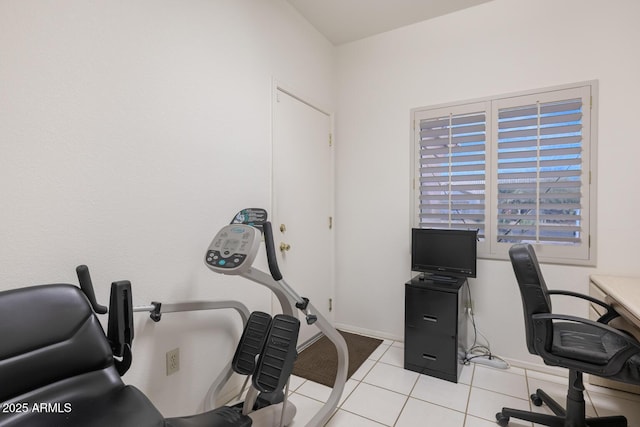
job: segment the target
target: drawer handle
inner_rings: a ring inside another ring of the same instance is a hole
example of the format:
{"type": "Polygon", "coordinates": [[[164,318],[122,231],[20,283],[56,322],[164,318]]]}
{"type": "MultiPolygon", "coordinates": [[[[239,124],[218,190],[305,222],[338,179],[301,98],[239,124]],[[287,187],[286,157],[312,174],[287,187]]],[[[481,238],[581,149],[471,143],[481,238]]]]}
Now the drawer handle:
{"type": "Polygon", "coordinates": [[[423,315],[423,320],[430,322],[437,323],[437,316],[435,316],[423,315]]]}
{"type": "Polygon", "coordinates": [[[437,359],[437,357],[432,355],[427,354],[423,354],[422,356],[424,360],[425,359],[432,361],[436,361],[437,359]]]}

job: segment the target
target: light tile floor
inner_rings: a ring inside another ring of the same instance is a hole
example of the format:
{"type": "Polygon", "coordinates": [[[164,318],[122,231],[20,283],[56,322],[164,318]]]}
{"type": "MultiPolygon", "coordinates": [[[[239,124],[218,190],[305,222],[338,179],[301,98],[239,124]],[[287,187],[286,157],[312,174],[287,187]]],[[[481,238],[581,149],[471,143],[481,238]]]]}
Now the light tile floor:
{"type": "MultiPolygon", "coordinates": [[[[387,341],[382,343],[347,383],[338,409],[328,423],[326,427],[378,427],[382,426],[403,427],[431,426],[444,427],[496,427],[495,415],[503,406],[551,413],[546,406],[539,408],[530,403],[528,396],[540,387],[564,405],[567,382],[565,378],[535,371],[512,367],[506,371],[473,364],[463,368],[460,380],[457,384],[412,372],[403,369],[403,342],[387,341]]],[[[640,427],[640,396],[586,384],[587,412],[589,416],[626,415],[630,427],[640,427]]],[[[298,377],[292,377],[290,385],[290,401],[295,402],[298,412],[291,427],[303,427],[312,418],[329,396],[331,388],[298,377]]],[[[512,419],[509,425],[513,427],[533,426],[529,423],[512,419]]]]}

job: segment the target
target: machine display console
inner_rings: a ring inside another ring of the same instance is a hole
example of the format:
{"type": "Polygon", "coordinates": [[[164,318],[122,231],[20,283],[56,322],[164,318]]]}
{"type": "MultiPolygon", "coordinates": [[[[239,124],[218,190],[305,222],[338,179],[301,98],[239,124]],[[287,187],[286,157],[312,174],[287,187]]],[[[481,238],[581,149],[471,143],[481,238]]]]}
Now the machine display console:
{"type": "Polygon", "coordinates": [[[243,224],[230,224],[221,229],[216,235],[207,250],[205,257],[205,263],[212,270],[219,273],[231,275],[240,274],[248,270],[251,266],[257,254],[259,248],[261,237],[261,233],[257,228],[243,224]]]}
{"type": "Polygon", "coordinates": [[[267,220],[267,213],[265,209],[259,208],[248,208],[240,211],[236,215],[231,222],[231,224],[245,224],[260,228],[267,220]]]}

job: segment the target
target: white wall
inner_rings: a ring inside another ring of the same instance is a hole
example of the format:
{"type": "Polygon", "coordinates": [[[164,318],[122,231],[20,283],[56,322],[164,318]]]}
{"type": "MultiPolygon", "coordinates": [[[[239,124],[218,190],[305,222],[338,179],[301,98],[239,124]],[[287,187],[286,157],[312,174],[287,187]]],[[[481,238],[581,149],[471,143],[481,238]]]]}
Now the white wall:
{"type": "MultiPolygon", "coordinates": [[[[543,265],[549,287],[588,292],[588,274],[601,273],[640,276],[637,245],[640,240],[640,228],[628,225],[640,208],[637,160],[640,156],[636,129],[638,112],[640,60],[632,48],[640,38],[637,19],[640,14],[640,3],[634,0],[617,0],[613,2],[573,0],[558,1],[496,0],[486,4],[338,47],[338,109],[336,121],[337,197],[337,322],[357,330],[378,331],[395,338],[403,338],[403,283],[409,278],[410,206],[410,108],[419,107],[594,79],[600,82],[598,166],[598,262],[596,268],[543,265]]],[[[481,331],[489,338],[495,353],[513,359],[540,364],[540,359],[527,354],[520,298],[509,262],[480,260],[478,278],[471,280],[477,323],[481,331]]],[[[586,305],[558,301],[556,308],[586,316],[586,305]]]]}
{"type": "MultiPolygon", "coordinates": [[[[635,164],[640,152],[635,136],[640,60],[631,47],[640,37],[636,21],[640,7],[634,0],[608,1],[499,0],[334,49],[283,0],[140,0],[127,2],[70,0],[56,1],[10,0],[0,4],[0,290],[44,282],[75,282],[74,267],[82,262],[90,265],[101,302],[106,300],[110,281],[130,278],[136,302],[231,298],[243,300],[251,309],[269,309],[268,294],[245,281],[213,275],[202,263],[202,254],[216,230],[240,207],[270,205],[271,86],[273,77],[329,108],[336,108],[337,266],[336,320],[347,327],[403,338],[403,282],[409,278],[410,170],[410,108],[592,79],[600,80],[597,268],[543,266],[550,285],[586,292],[588,275],[594,272],[639,275],[636,247],[640,231],[623,223],[640,209],[635,164]]],[[[134,366],[124,379],[143,388],[167,416],[196,411],[212,378],[232,352],[239,331],[233,314],[169,315],[158,325],[138,315],[134,366]],[[164,352],[177,346],[181,347],[183,368],[177,375],[164,377],[164,352]]],[[[540,362],[526,354],[519,297],[508,262],[479,261],[479,277],[471,282],[478,323],[498,354],[515,359],[540,362]]],[[[585,315],[586,306],[566,307],[562,307],[585,315]]]]}
{"type": "MultiPolygon", "coordinates": [[[[216,231],[244,206],[270,206],[271,102],[273,77],[330,108],[334,107],[334,48],[283,0],[140,0],[115,2],[107,0],[5,0],[0,6],[0,290],[40,283],[76,282],[74,266],[84,263],[90,266],[99,299],[106,304],[109,282],[126,278],[133,282],[135,303],[197,299],[240,299],[252,309],[270,310],[268,292],[240,279],[219,277],[205,268],[202,255],[216,231]]],[[[140,386],[167,416],[193,412],[199,407],[211,380],[232,354],[239,334],[239,319],[230,313],[169,315],[157,325],[141,314],[137,316],[134,364],[124,381],[140,386]],[[165,351],[180,346],[182,370],[169,378],[164,375],[165,351]]]]}

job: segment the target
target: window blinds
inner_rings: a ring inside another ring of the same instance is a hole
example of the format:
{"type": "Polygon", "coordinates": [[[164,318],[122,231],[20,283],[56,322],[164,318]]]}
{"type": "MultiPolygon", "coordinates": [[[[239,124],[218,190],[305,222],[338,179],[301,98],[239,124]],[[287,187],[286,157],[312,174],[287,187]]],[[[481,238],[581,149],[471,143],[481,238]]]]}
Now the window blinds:
{"type": "Polygon", "coordinates": [[[595,199],[596,159],[593,154],[597,132],[597,82],[593,81],[491,97],[485,99],[420,108],[412,111],[414,138],[414,227],[477,229],[479,234],[478,257],[508,259],[508,250],[515,243],[535,243],[541,261],[585,265],[595,265],[595,252],[592,247],[596,221],[595,199]]]}
{"type": "Polygon", "coordinates": [[[452,114],[424,118],[419,121],[419,169],[420,181],[419,226],[423,228],[447,228],[478,229],[480,239],[485,237],[485,179],[486,111],[477,111],[472,113],[452,114]]]}
{"type": "Polygon", "coordinates": [[[579,98],[498,109],[497,124],[498,128],[497,213],[497,241],[508,243],[527,242],[560,245],[574,245],[582,243],[582,206],[581,202],[582,150],[582,99],[579,98]]]}

